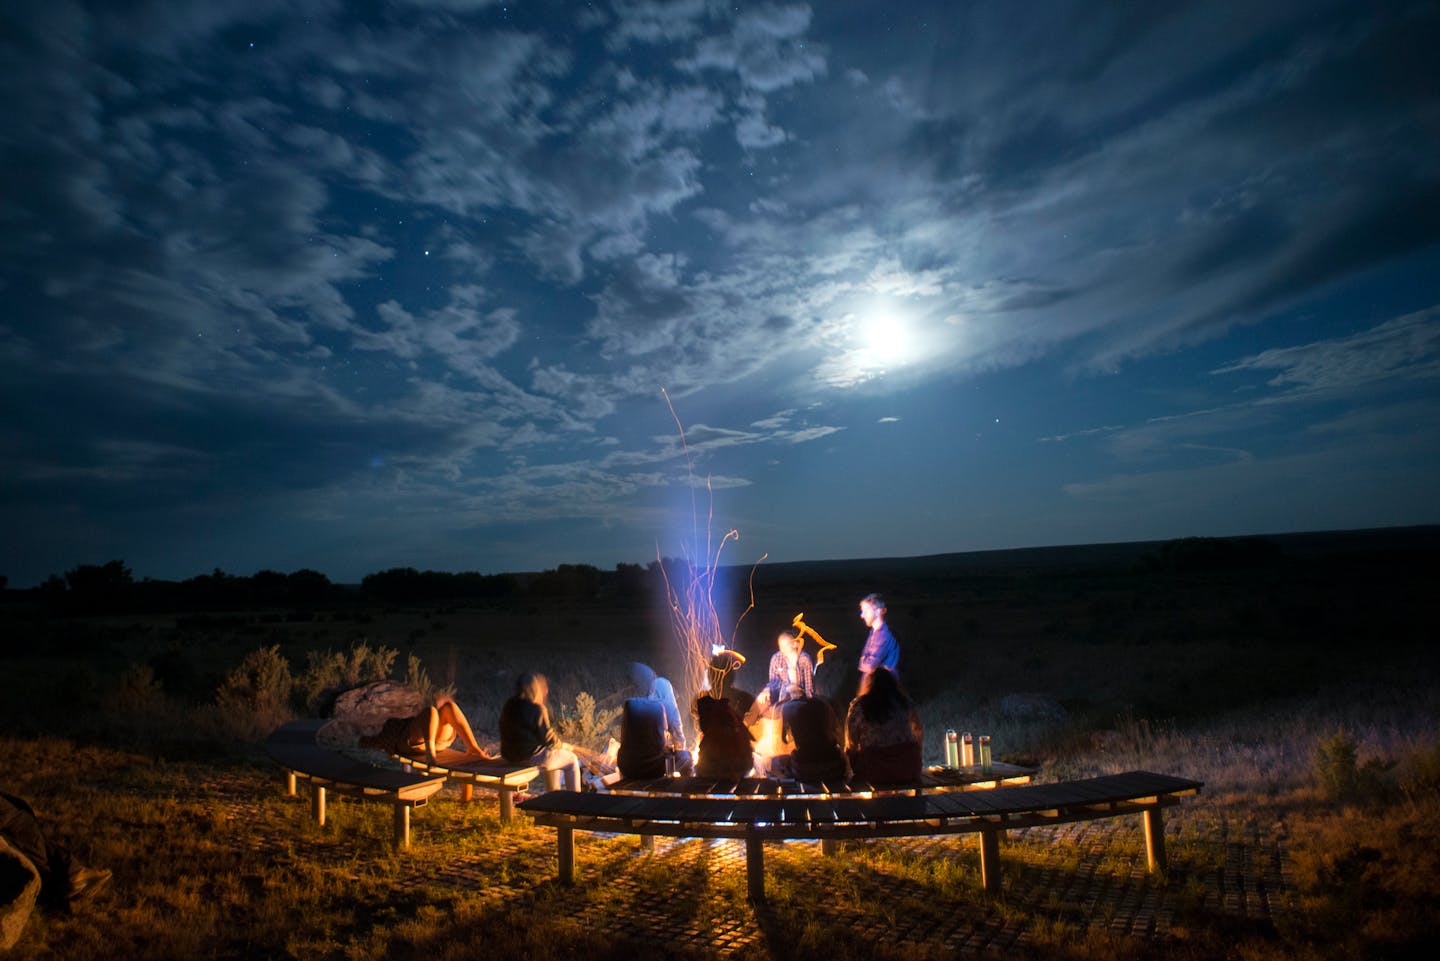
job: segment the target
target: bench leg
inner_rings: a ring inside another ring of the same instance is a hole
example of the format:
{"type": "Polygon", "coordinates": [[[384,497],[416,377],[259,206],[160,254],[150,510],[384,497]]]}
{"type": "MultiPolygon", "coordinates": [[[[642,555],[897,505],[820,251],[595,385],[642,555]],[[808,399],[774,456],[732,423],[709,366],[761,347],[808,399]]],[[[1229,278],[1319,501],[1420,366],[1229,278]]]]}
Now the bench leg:
{"type": "Polygon", "coordinates": [[[474,785],[470,782],[465,782],[462,786],[462,801],[469,802],[473,801],[474,795],[474,785]]]}
{"type": "Polygon", "coordinates": [[[514,802],[513,797],[514,789],[509,786],[502,785],[498,790],[499,800],[500,820],[504,823],[510,822],[514,815],[514,802]]]}
{"type": "Polygon", "coordinates": [[[979,833],[980,841],[982,884],[987,895],[998,896],[1001,881],[999,851],[999,832],[993,829],[982,829],[979,833]]]}
{"type": "Polygon", "coordinates": [[[397,849],[408,849],[410,845],[410,805],[398,801],[394,806],[394,844],[397,849]]]}
{"type": "Polygon", "coordinates": [[[297,794],[297,781],[296,774],[292,770],[285,773],[286,797],[295,797],[297,794]]]}
{"type": "Polygon", "coordinates": [[[763,839],[749,831],[745,839],[746,849],[747,891],[749,899],[753,902],[765,902],[763,839]]]}
{"type": "Polygon", "coordinates": [[[322,826],[325,824],[326,808],[326,790],[323,786],[316,784],[314,788],[312,799],[312,811],[317,824],[322,826]]]}
{"type": "Polygon", "coordinates": [[[821,844],[822,855],[829,857],[835,856],[839,851],[841,841],[830,839],[822,839],[821,844]]]}
{"type": "Polygon", "coordinates": [[[1143,810],[1144,829],[1147,855],[1147,868],[1150,872],[1163,871],[1166,867],[1166,854],[1164,844],[1164,830],[1162,809],[1157,806],[1143,810]]]}
{"type": "Polygon", "coordinates": [[[573,883],[574,879],[575,858],[574,829],[570,827],[557,827],[557,849],[558,871],[559,880],[564,883],[573,883]]]}
{"type": "Polygon", "coordinates": [[[639,848],[644,851],[651,852],[655,851],[655,839],[653,835],[643,834],[639,836],[639,848]]]}

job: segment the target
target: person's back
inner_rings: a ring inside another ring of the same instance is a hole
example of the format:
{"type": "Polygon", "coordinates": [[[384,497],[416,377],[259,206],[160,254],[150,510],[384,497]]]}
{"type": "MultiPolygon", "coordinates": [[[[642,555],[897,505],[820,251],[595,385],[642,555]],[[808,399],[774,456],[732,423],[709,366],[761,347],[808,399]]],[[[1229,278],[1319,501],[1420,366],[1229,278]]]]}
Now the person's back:
{"type": "Polygon", "coordinates": [[[624,778],[657,778],[665,775],[665,758],[666,750],[665,733],[667,720],[665,707],[660,700],[648,697],[632,697],[625,701],[622,708],[620,747],[617,756],[619,771],[624,778]]]}
{"type": "Polygon", "coordinates": [[[884,668],[878,668],[862,680],[861,693],[851,702],[846,719],[846,751],[855,777],[879,784],[918,783],[923,765],[923,729],[912,704],[900,689],[894,675],[884,668]]]}
{"type": "Polygon", "coordinates": [[[556,790],[564,778],[571,790],[580,790],[582,785],[579,760],[573,749],[562,741],[550,723],[549,713],[545,706],[549,683],[542,674],[528,672],[517,677],[515,693],[503,706],[498,721],[502,757],[511,764],[538,766],[544,772],[547,789],[556,790]]]}
{"type": "Polygon", "coordinates": [[[728,700],[702,695],[696,700],[695,711],[700,731],[699,751],[700,759],[696,767],[697,774],[703,777],[724,778],[741,778],[748,774],[753,764],[751,736],[728,700]]]}
{"type": "Polygon", "coordinates": [[[794,743],[792,754],[796,776],[801,781],[836,781],[845,779],[847,767],[845,754],[842,749],[839,722],[829,704],[823,699],[803,696],[783,702],[781,707],[782,725],[782,737],[794,743]]]}
{"type": "Polygon", "coordinates": [[[513,696],[503,705],[498,723],[500,737],[501,757],[513,764],[531,763],[534,758],[559,743],[558,737],[550,727],[546,713],[541,705],[519,696],[513,696]]]}

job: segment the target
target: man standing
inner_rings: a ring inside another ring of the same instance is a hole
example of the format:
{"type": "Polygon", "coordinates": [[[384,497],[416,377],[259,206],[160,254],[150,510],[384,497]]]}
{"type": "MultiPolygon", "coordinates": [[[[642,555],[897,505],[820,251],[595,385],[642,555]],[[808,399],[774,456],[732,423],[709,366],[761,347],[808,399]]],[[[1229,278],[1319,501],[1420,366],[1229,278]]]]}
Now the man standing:
{"type": "Polygon", "coordinates": [[[868,675],[876,669],[882,667],[898,675],[899,644],[885,622],[886,606],[884,599],[878,593],[872,593],[860,601],[860,615],[870,632],[861,654],[859,668],[862,675],[868,675]]]}

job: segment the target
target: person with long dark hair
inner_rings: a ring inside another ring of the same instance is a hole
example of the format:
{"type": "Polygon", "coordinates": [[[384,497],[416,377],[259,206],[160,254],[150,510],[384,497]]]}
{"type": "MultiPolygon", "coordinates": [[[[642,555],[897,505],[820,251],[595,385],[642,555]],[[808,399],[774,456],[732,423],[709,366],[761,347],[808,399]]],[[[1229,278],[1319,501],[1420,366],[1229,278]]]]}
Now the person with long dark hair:
{"type": "Polygon", "coordinates": [[[796,688],[781,706],[781,743],[793,745],[791,752],[771,758],[767,769],[772,776],[795,778],[805,782],[818,783],[843,781],[847,776],[847,760],[842,748],[843,736],[835,712],[824,698],[806,696],[796,688]]]}
{"type": "Polygon", "coordinates": [[[695,708],[700,735],[696,772],[699,776],[708,778],[739,779],[748,775],[754,763],[752,743],[753,737],[728,699],[703,694],[696,699],[695,708]]]}
{"type": "Polygon", "coordinates": [[[913,704],[901,688],[895,675],[888,669],[878,667],[863,675],[858,696],[850,703],[846,719],[846,751],[855,777],[879,784],[915,783],[919,780],[923,764],[923,729],[913,704]]]}

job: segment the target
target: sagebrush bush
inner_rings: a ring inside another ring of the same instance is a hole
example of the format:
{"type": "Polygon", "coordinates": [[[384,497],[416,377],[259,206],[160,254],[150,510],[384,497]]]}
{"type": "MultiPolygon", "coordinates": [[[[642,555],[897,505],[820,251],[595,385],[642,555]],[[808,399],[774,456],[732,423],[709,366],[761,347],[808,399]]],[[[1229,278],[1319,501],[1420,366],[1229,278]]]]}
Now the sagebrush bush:
{"type": "Polygon", "coordinates": [[[165,693],[152,667],[147,664],[132,665],[121,673],[115,685],[104,693],[101,700],[104,708],[112,713],[135,716],[154,713],[165,705],[165,693]]]}
{"type": "MultiPolygon", "coordinates": [[[[336,693],[368,683],[389,678],[398,654],[397,650],[385,646],[371,647],[362,639],[347,651],[312,651],[308,653],[306,667],[298,682],[303,707],[311,714],[323,714],[336,693]]],[[[429,694],[427,677],[426,687],[421,693],[429,694]]]]}
{"type": "Polygon", "coordinates": [[[1312,757],[1312,772],[1322,795],[1329,800],[1344,803],[1367,802],[1381,799],[1387,788],[1383,776],[1389,765],[1378,759],[1370,759],[1362,765],[1358,764],[1358,744],[1345,729],[1339,728],[1334,734],[1318,741],[1312,757]]]}
{"type": "Polygon", "coordinates": [[[1413,804],[1440,802],[1440,743],[1429,743],[1421,746],[1409,753],[1400,763],[1399,790],[1413,804]]]}
{"type": "Polygon", "coordinates": [[[241,739],[250,739],[274,729],[292,716],[291,702],[296,686],[289,663],[280,653],[279,645],[257,649],[247,654],[241,664],[229,673],[216,694],[216,704],[230,732],[241,739]]]}
{"type": "Polygon", "coordinates": [[[432,703],[443,698],[454,698],[456,692],[452,684],[437,689],[432,681],[420,658],[413,653],[408,656],[406,665],[405,684],[419,692],[425,702],[432,703]]]}
{"type": "Polygon", "coordinates": [[[592,695],[582,690],[576,695],[573,709],[560,708],[556,725],[559,733],[567,741],[597,751],[604,750],[605,743],[621,713],[621,708],[601,709],[592,695]]]}

